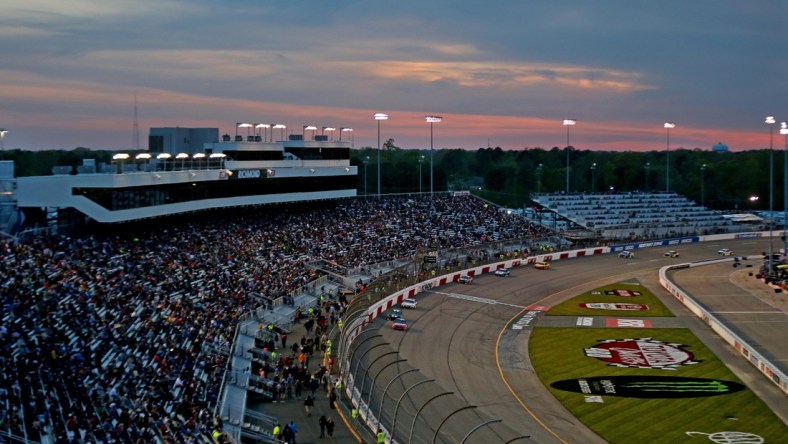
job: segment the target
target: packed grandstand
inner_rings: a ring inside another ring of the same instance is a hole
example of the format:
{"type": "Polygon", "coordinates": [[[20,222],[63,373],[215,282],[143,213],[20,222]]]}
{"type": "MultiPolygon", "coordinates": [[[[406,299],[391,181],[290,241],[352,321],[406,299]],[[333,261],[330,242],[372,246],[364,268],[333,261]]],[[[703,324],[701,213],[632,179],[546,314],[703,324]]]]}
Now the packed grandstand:
{"type": "MultiPolygon", "coordinates": [[[[433,197],[350,198],[331,201],[253,207],[157,220],[157,225],[113,226],[99,233],[65,236],[58,235],[0,244],[0,293],[2,300],[0,391],[0,433],[34,442],[222,442],[222,417],[216,413],[230,359],[236,323],[243,316],[294,301],[293,295],[303,291],[322,273],[308,264],[319,259],[350,270],[363,267],[374,275],[375,263],[413,256],[422,245],[438,250],[456,247],[478,246],[499,239],[538,239],[552,234],[550,229],[534,225],[470,195],[437,194],[433,197]]],[[[289,361],[283,358],[269,362],[255,360],[246,372],[261,375],[265,386],[272,386],[274,374],[289,361]]],[[[328,314],[329,304],[313,307],[316,320],[328,314]]]]}

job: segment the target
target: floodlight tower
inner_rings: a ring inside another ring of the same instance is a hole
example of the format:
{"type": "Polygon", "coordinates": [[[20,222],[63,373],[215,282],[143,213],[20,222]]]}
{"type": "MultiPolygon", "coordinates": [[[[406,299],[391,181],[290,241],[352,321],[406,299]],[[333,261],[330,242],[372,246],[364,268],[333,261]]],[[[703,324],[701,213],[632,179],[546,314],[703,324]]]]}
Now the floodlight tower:
{"type": "Polygon", "coordinates": [[[438,116],[431,116],[425,116],[426,122],[430,123],[430,195],[432,196],[434,191],[433,186],[433,155],[434,151],[433,146],[433,124],[438,123],[442,121],[442,117],[438,116]]]}
{"type": "Polygon", "coordinates": [[[577,123],[576,119],[563,119],[563,125],[566,126],[566,190],[566,194],[569,194],[570,184],[570,174],[569,170],[570,166],[569,158],[570,154],[570,127],[575,125],[577,123]]]}

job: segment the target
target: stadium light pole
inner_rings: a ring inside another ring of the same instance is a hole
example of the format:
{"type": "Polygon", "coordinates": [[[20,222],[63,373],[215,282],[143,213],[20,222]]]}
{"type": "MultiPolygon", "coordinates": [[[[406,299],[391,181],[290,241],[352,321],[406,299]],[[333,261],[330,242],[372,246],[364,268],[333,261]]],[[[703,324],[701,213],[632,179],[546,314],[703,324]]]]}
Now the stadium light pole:
{"type": "Polygon", "coordinates": [[[543,164],[539,163],[536,169],[537,181],[537,194],[541,194],[541,181],[543,169],[543,164]]]}
{"type": "Polygon", "coordinates": [[[340,129],[340,136],[339,140],[342,141],[342,133],[347,132],[349,132],[351,136],[351,148],[353,148],[353,128],[343,127],[341,128],[340,129]]]}
{"type": "Polygon", "coordinates": [[[776,122],[774,116],[767,116],[765,119],[765,123],[769,125],[770,131],[769,156],[770,156],[769,173],[769,238],[770,254],[768,263],[769,265],[769,275],[771,275],[773,271],[772,267],[773,259],[773,202],[773,183],[774,179],[773,162],[773,129],[776,122]]]}
{"type": "Polygon", "coordinates": [[[0,128],[0,160],[4,160],[4,143],[3,141],[5,136],[8,132],[9,131],[3,128],[0,128]]]}
{"type": "Polygon", "coordinates": [[[591,193],[593,194],[595,191],[595,173],[597,165],[596,163],[592,163],[591,167],[590,167],[592,174],[592,180],[591,193]]]}
{"type": "Polygon", "coordinates": [[[261,124],[256,124],[255,127],[257,129],[262,129],[263,131],[262,142],[267,142],[267,138],[268,130],[271,126],[270,124],[265,124],[259,123],[261,124]]]}
{"type": "Polygon", "coordinates": [[[566,126],[566,194],[569,194],[570,182],[570,174],[569,170],[570,166],[570,127],[576,125],[576,119],[563,119],[563,125],[566,126]]]}
{"type": "Polygon", "coordinates": [[[419,192],[421,195],[422,191],[422,176],[423,178],[422,171],[422,165],[425,160],[425,156],[424,155],[420,155],[418,159],[419,169],[419,192]]]}
{"type": "Polygon", "coordinates": [[[280,129],[281,131],[281,139],[283,142],[284,138],[284,131],[286,127],[286,125],[282,124],[275,124],[272,128],[272,140],[273,138],[273,129],[280,129]]]}
{"type": "Polygon", "coordinates": [[[381,157],[380,127],[381,123],[380,122],[384,120],[388,120],[389,116],[383,113],[377,113],[373,115],[377,123],[377,191],[378,197],[380,197],[381,191],[381,163],[380,165],[381,157]]]}
{"type": "Polygon", "coordinates": [[[701,206],[705,208],[705,173],[707,166],[707,164],[702,164],[700,169],[701,171],[701,206]]]}
{"type": "Polygon", "coordinates": [[[783,256],[788,255],[788,176],[788,123],[784,121],[781,123],[780,134],[784,136],[784,191],[783,189],[784,197],[783,226],[783,256]]]}
{"type": "Polygon", "coordinates": [[[363,160],[364,166],[364,194],[366,197],[367,193],[367,166],[370,161],[370,156],[365,156],[363,160]]]}
{"type": "Polygon", "coordinates": [[[644,165],[645,173],[645,188],[644,190],[647,194],[648,190],[648,176],[651,164],[649,163],[651,162],[646,162],[645,167],[644,165]]]}
{"type": "Polygon", "coordinates": [[[432,196],[434,190],[433,187],[433,151],[433,123],[439,123],[443,120],[441,116],[425,116],[426,122],[430,123],[430,195],[432,196]]]}
{"type": "Polygon", "coordinates": [[[670,176],[669,172],[670,168],[669,158],[670,142],[670,130],[675,128],[676,124],[673,122],[665,122],[663,126],[666,130],[666,192],[670,192],[670,176]]]}

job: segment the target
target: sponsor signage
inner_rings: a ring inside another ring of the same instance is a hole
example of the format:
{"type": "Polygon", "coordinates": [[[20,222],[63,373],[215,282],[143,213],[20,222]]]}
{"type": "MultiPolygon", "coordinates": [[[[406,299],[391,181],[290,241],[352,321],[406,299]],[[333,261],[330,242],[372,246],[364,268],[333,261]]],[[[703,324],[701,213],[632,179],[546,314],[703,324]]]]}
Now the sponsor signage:
{"type": "Polygon", "coordinates": [[[595,346],[584,349],[586,356],[596,358],[605,362],[612,366],[630,368],[674,370],[684,365],[697,364],[692,353],[683,349],[681,344],[667,343],[649,338],[639,338],[635,339],[619,339],[605,340],[595,346]]]}
{"type": "Polygon", "coordinates": [[[537,317],[541,312],[537,310],[529,310],[519,319],[512,325],[512,330],[521,330],[526,328],[530,328],[532,323],[536,320],[537,317]]]}
{"type": "Polygon", "coordinates": [[[606,326],[612,328],[652,328],[652,325],[650,321],[645,319],[635,319],[609,318],[605,320],[606,326]]]}
{"type": "Polygon", "coordinates": [[[640,296],[641,294],[640,292],[623,289],[616,289],[612,290],[608,290],[604,292],[607,295],[614,296],[629,297],[640,296]]]}
{"type": "Polygon", "coordinates": [[[579,306],[583,308],[595,309],[610,310],[633,311],[642,311],[649,310],[648,305],[638,304],[614,303],[606,303],[599,302],[595,303],[584,303],[579,306]]]}
{"type": "Polygon", "coordinates": [[[261,170],[255,169],[246,169],[242,170],[238,170],[236,176],[239,179],[260,179],[262,174],[261,170]]]}
{"type": "Polygon", "coordinates": [[[741,384],[730,381],[712,379],[665,376],[599,376],[564,380],[553,382],[550,386],[559,390],[590,395],[601,395],[636,398],[693,398],[715,396],[738,392],[746,388],[741,384]]]}

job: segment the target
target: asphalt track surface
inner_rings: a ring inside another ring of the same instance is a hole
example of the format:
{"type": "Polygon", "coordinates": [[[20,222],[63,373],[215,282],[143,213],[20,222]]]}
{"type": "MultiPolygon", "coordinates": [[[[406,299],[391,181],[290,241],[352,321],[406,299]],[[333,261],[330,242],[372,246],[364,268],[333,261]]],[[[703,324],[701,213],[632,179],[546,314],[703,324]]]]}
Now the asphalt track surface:
{"type": "MultiPolygon", "coordinates": [[[[788,405],[785,394],[659,285],[658,270],[665,265],[719,258],[716,251],[723,247],[731,248],[735,255],[757,255],[770,249],[768,239],[747,239],[734,241],[709,242],[671,247],[681,253],[681,258],[668,258],[663,255],[668,248],[637,249],[635,259],[623,259],[614,254],[555,261],[550,270],[538,270],[526,266],[514,269],[508,279],[490,274],[477,277],[471,285],[449,284],[417,297],[418,308],[404,311],[410,325],[408,332],[392,331],[387,324],[379,330],[408,363],[449,391],[453,392],[485,416],[502,420],[510,428],[531,438],[517,442],[553,443],[600,443],[605,442],[559,404],[537,377],[530,364],[527,346],[530,329],[514,330],[511,325],[521,318],[529,306],[553,306],[586,291],[608,284],[624,281],[639,282],[660,298],[675,314],[675,318],[650,318],[655,327],[688,327],[751,389],[766,402],[784,422],[788,422],[788,405]]],[[[747,275],[748,271],[757,272],[761,260],[753,260],[751,268],[734,268],[729,264],[687,269],[675,274],[675,282],[706,304],[711,295],[710,308],[732,321],[744,319],[753,332],[766,327],[766,333],[747,333],[785,363],[786,323],[785,313],[763,301],[774,297],[771,289],[747,275]],[[732,276],[738,272],[739,282],[732,276]]],[[[530,325],[576,325],[576,317],[551,317],[539,316],[530,325]]],[[[445,427],[456,427],[459,434],[470,425],[447,422],[445,427]]],[[[592,325],[599,328],[605,324],[603,316],[592,325]]],[[[781,302],[785,308],[785,296],[779,296],[781,302]]]]}

